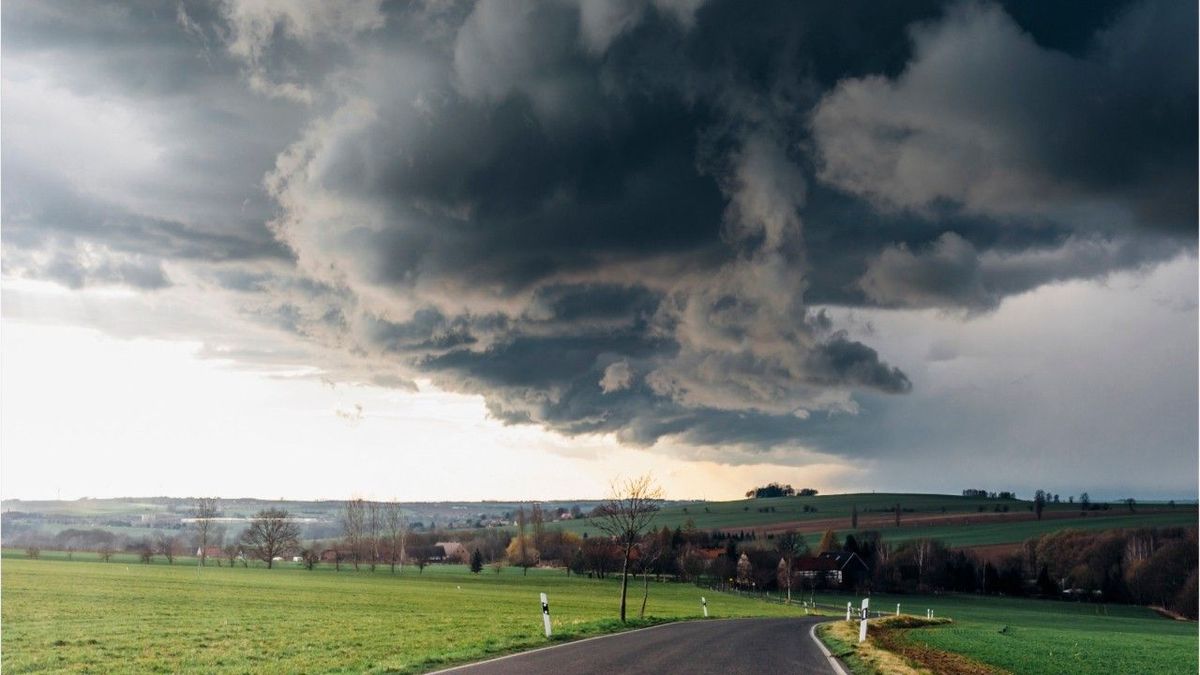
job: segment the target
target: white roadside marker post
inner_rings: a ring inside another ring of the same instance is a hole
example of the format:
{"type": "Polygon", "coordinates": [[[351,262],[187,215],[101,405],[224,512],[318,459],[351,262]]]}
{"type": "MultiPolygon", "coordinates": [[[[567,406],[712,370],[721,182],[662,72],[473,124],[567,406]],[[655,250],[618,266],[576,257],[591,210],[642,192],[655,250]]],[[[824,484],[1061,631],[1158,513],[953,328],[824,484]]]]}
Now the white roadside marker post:
{"type": "Polygon", "coordinates": [[[546,638],[550,638],[552,633],[550,615],[547,595],[544,593],[540,593],[541,606],[544,625],[544,630],[546,638]]]}
{"type": "Polygon", "coordinates": [[[867,622],[869,603],[869,598],[863,598],[861,606],[861,617],[859,635],[859,641],[860,643],[865,641],[867,632],[867,622]]]}
{"type": "Polygon", "coordinates": [[[701,599],[703,612],[704,617],[706,618],[709,616],[708,612],[706,599],[702,595],[701,599]]]}
{"type": "Polygon", "coordinates": [[[852,606],[852,602],[847,602],[846,615],[846,621],[851,621],[852,606]]]}
{"type": "Polygon", "coordinates": [[[898,616],[900,615],[900,603],[897,603],[896,607],[896,611],[895,615],[898,616]]]}

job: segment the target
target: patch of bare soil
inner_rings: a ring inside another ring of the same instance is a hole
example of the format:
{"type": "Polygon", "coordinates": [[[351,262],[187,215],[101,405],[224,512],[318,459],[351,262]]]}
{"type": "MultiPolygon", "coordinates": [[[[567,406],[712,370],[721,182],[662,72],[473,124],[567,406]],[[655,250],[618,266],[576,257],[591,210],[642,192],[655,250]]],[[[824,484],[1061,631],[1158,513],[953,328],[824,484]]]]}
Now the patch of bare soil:
{"type": "Polygon", "coordinates": [[[1192,621],[1188,617],[1165,608],[1166,607],[1154,606],[1150,606],[1150,609],[1162,616],[1168,618],[1178,621],[1192,621]]]}
{"type": "Polygon", "coordinates": [[[1009,555],[1015,554],[1020,552],[1022,545],[1019,543],[1009,543],[967,547],[965,549],[975,554],[979,560],[995,563],[1009,555]]]}

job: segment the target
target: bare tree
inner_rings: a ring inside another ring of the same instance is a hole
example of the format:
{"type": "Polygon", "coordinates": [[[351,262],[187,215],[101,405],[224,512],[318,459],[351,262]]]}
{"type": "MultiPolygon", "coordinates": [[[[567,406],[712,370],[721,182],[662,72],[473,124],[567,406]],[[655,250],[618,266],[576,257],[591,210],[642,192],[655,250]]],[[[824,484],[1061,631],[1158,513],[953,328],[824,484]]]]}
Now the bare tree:
{"type": "Polygon", "coordinates": [[[154,543],[154,550],[165,558],[169,564],[173,564],[174,558],[176,555],[179,543],[177,538],[160,532],[156,537],[154,543]]]}
{"type": "Polygon", "coordinates": [[[306,569],[312,571],[321,560],[320,551],[317,547],[314,541],[310,547],[306,548],[301,551],[301,556],[306,569]]]}
{"type": "Polygon", "coordinates": [[[781,557],[780,564],[782,568],[781,580],[786,589],[788,603],[790,604],[792,597],[794,560],[798,556],[807,552],[807,546],[802,535],[793,530],[789,530],[777,536],[776,545],[781,557]]]}
{"type": "Polygon", "coordinates": [[[366,532],[366,547],[370,555],[369,568],[371,572],[375,571],[376,565],[380,558],[380,534],[382,523],[381,505],[374,501],[367,501],[366,506],[365,528],[366,532]]]}
{"type": "Polygon", "coordinates": [[[214,523],[213,519],[218,516],[218,500],[214,498],[202,497],[197,499],[195,507],[195,522],[201,567],[206,564],[207,550],[213,533],[214,523]]]}
{"type": "Polygon", "coordinates": [[[97,554],[100,559],[105,562],[109,562],[114,552],[112,544],[108,542],[102,542],[97,550],[97,554]]]}
{"type": "Polygon", "coordinates": [[[545,552],[545,535],[544,514],[540,504],[535,502],[531,506],[530,520],[533,530],[533,546],[540,552],[545,552]]]}
{"type": "Polygon", "coordinates": [[[913,544],[914,557],[917,567],[917,582],[919,587],[924,581],[926,568],[930,562],[934,546],[933,541],[928,538],[923,538],[916,540],[913,544]]]}
{"type": "Polygon", "coordinates": [[[408,524],[399,503],[393,501],[384,505],[383,521],[387,542],[388,558],[392,574],[396,573],[398,563],[402,573],[408,524]]]}
{"type": "Polygon", "coordinates": [[[234,544],[225,545],[222,550],[224,556],[227,560],[230,568],[233,568],[236,560],[239,554],[239,548],[234,544]]]}
{"type": "Polygon", "coordinates": [[[649,590],[648,577],[651,570],[669,549],[670,543],[668,534],[665,540],[652,530],[639,545],[639,561],[642,567],[643,581],[643,597],[639,613],[639,619],[644,619],[649,590]]]}
{"type": "Polygon", "coordinates": [[[523,575],[527,575],[528,568],[535,565],[539,554],[538,550],[530,545],[527,533],[527,521],[524,506],[518,508],[517,517],[518,535],[510,544],[507,551],[510,562],[523,568],[523,575]]]}
{"type": "Polygon", "coordinates": [[[610,497],[598,510],[596,526],[615,540],[623,554],[620,611],[620,620],[624,623],[626,619],[627,589],[631,552],[642,536],[651,526],[659,507],[657,503],[662,497],[662,491],[654,482],[650,474],[623,481],[618,479],[612,483],[610,497]]]}
{"type": "Polygon", "coordinates": [[[149,564],[152,562],[154,555],[154,547],[152,542],[144,536],[137,545],[136,549],[139,555],[141,562],[145,564],[149,564]]]}
{"type": "Polygon", "coordinates": [[[300,531],[299,525],[292,521],[288,512],[282,509],[267,509],[258,512],[242,536],[242,541],[251,549],[254,556],[267,563],[269,569],[273,567],[273,560],[289,549],[298,547],[300,531]]]}
{"type": "Polygon", "coordinates": [[[365,507],[364,500],[360,498],[353,498],[344,503],[341,521],[344,540],[351,557],[355,570],[358,570],[363,537],[365,514],[365,507]]]}

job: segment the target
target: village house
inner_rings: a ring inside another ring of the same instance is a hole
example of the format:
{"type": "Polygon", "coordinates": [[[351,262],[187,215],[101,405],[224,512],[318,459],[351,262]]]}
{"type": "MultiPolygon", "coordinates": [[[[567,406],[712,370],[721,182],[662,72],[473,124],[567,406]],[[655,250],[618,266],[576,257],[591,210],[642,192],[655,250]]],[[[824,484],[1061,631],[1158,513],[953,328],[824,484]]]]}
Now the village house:
{"type": "Polygon", "coordinates": [[[438,542],[434,545],[443,549],[444,553],[443,560],[447,562],[457,562],[464,563],[468,561],[469,554],[461,542],[438,542]]]}

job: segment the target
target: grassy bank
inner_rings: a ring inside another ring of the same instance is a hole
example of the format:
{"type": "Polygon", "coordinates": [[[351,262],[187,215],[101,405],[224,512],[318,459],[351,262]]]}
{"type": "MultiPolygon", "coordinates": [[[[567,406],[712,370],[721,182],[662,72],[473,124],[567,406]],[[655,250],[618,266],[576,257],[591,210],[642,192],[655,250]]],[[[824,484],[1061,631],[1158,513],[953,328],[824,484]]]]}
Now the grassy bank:
{"type": "MultiPolygon", "coordinates": [[[[1035,675],[1044,673],[1121,674],[1138,672],[1195,673],[1200,665],[1197,655],[1200,644],[1196,623],[1167,620],[1145,608],[1120,605],[1106,605],[961,595],[919,596],[893,596],[873,595],[872,608],[892,610],[899,601],[903,612],[924,615],[925,609],[933,609],[935,616],[953,619],[948,625],[906,630],[901,638],[911,646],[960,654],[1007,671],[1035,675]]],[[[847,596],[818,596],[819,602],[844,605],[847,596]]]]}
{"type": "MultiPolygon", "coordinates": [[[[420,574],[408,569],[401,575],[283,569],[206,568],[198,572],[194,566],[4,559],[1,581],[3,600],[0,634],[4,673],[44,671],[89,672],[416,672],[546,644],[542,631],[538,592],[549,594],[556,640],[617,631],[618,582],[564,576],[563,572],[531,570],[527,578],[514,568],[474,575],[461,566],[432,566],[420,574]]],[[[701,616],[700,589],[684,584],[652,583],[646,623],[701,616]]],[[[800,615],[804,611],[742,598],[709,595],[709,610],[712,617],[800,615]]],[[[631,587],[631,614],[636,617],[641,598],[640,586],[631,587]]]]}

